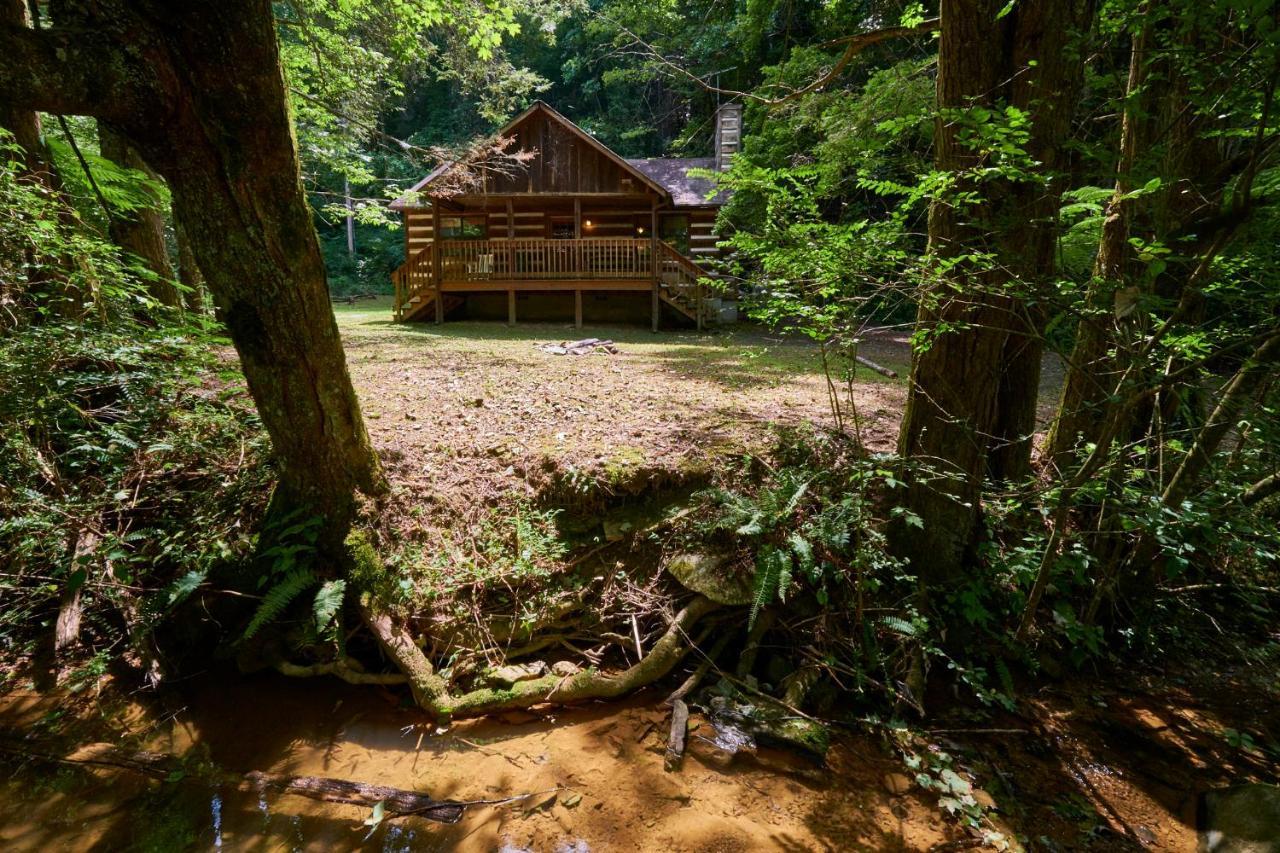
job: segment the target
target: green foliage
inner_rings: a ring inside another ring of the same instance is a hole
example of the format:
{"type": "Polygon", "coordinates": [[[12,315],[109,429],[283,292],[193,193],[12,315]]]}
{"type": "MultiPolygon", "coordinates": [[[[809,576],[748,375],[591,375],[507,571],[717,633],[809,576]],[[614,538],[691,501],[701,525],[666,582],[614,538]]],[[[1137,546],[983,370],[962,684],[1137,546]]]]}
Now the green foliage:
{"type": "Polygon", "coordinates": [[[90,626],[110,631],[109,623],[96,623],[97,606],[111,604],[117,586],[158,591],[142,603],[147,615],[157,617],[182,603],[214,569],[245,554],[253,543],[248,533],[262,508],[272,475],[265,436],[240,387],[222,385],[218,352],[226,343],[197,327],[162,324],[154,327],[125,321],[30,325],[0,338],[0,556],[7,605],[0,617],[0,632],[13,641],[24,641],[68,584],[81,584],[90,626]],[[67,554],[77,541],[83,556],[73,564],[67,554]]]}
{"type": "Polygon", "coordinates": [[[244,640],[251,639],[262,627],[278,618],[295,598],[317,583],[317,578],[311,568],[306,566],[295,566],[283,572],[272,571],[268,589],[242,636],[244,640]]]}

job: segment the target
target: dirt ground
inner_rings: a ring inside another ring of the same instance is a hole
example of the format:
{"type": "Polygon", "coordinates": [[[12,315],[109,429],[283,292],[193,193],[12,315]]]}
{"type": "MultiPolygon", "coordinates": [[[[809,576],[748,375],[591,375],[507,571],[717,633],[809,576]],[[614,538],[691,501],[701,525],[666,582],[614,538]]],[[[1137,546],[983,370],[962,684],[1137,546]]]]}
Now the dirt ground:
{"type": "MultiPolygon", "coordinates": [[[[755,331],[653,333],[633,325],[574,330],[571,325],[533,324],[509,328],[500,323],[392,324],[389,307],[380,299],[336,308],[351,371],[375,446],[386,464],[391,482],[406,502],[429,509],[419,514],[423,525],[445,525],[517,495],[531,498],[545,486],[548,471],[624,481],[634,472],[673,472],[706,462],[707,456],[763,449],[771,440],[770,425],[831,424],[830,406],[816,348],[808,342],[785,340],[755,331]],[[540,351],[537,345],[589,337],[615,340],[619,355],[557,356],[540,351]]],[[[853,390],[865,443],[873,450],[891,450],[906,392],[902,383],[863,370],[853,390]]],[[[868,356],[905,375],[909,356],[905,344],[887,339],[867,344],[868,356]]]]}
{"type": "MultiPolygon", "coordinates": [[[[625,475],[627,469],[678,470],[713,457],[760,450],[771,443],[771,426],[834,425],[818,347],[808,340],[770,334],[750,325],[711,331],[664,331],[656,334],[637,326],[573,328],[570,324],[504,324],[462,321],[442,324],[393,324],[387,298],[335,306],[349,364],[373,440],[397,489],[411,502],[439,509],[441,515],[463,516],[513,495],[535,495],[547,470],[625,475]],[[619,355],[560,356],[540,351],[538,345],[588,337],[615,340],[619,355]]],[[[852,392],[859,436],[867,450],[886,453],[894,448],[905,399],[910,350],[905,330],[880,330],[868,334],[860,353],[899,374],[894,380],[860,367],[852,392]]],[[[1047,359],[1042,397],[1048,405],[1060,380],[1056,359],[1047,359]]]]}

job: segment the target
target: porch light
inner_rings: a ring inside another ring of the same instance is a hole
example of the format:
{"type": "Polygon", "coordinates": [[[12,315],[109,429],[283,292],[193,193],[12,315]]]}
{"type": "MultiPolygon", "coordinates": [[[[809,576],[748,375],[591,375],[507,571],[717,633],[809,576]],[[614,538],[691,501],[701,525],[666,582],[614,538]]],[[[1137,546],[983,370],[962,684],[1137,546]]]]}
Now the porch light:
{"type": "Polygon", "coordinates": [[[593,227],[592,220],[588,219],[584,221],[584,227],[588,228],[592,228],[593,227]]]}
{"type": "Polygon", "coordinates": [[[645,233],[645,229],[642,225],[637,228],[637,233],[642,235],[645,233]]]}

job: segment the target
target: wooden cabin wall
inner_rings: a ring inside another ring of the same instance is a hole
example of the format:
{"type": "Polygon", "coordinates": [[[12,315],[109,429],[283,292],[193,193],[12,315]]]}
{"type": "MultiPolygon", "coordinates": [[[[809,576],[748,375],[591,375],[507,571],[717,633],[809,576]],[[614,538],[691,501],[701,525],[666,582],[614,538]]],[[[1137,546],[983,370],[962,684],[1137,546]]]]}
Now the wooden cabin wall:
{"type": "Polygon", "coordinates": [[[716,208],[697,208],[688,210],[690,221],[690,256],[696,262],[720,257],[720,251],[716,246],[719,236],[715,233],[714,228],[717,212],[716,208]]]}
{"type": "Polygon", "coordinates": [[[415,209],[409,208],[404,210],[403,214],[406,242],[406,259],[411,258],[424,248],[433,238],[433,227],[431,209],[415,209]]]}
{"type": "Polygon", "coordinates": [[[649,233],[652,207],[636,204],[608,207],[594,206],[584,202],[582,206],[582,237],[587,238],[595,237],[600,238],[610,237],[629,238],[638,236],[636,231],[637,225],[644,226],[646,237],[649,233]],[[591,222],[590,228],[586,224],[587,220],[591,222]]]}
{"type": "Polygon", "coordinates": [[[611,158],[561,124],[540,111],[536,111],[510,131],[517,141],[513,150],[535,151],[539,154],[529,162],[526,170],[511,174],[488,173],[483,180],[485,194],[573,193],[640,193],[652,190],[611,158]]]}

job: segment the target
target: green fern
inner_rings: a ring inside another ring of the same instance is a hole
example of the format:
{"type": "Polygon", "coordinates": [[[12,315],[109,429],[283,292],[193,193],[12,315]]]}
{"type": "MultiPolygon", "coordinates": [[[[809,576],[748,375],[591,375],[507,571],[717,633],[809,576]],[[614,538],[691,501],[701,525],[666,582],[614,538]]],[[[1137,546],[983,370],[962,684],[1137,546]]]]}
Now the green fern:
{"type": "Polygon", "coordinates": [[[194,592],[206,578],[202,572],[190,571],[172,583],[166,591],[164,601],[166,607],[173,607],[182,602],[194,592]]]}
{"type": "Polygon", "coordinates": [[[918,632],[917,624],[897,616],[889,615],[880,618],[878,621],[879,626],[891,632],[907,638],[911,638],[916,636],[918,632]]]}
{"type": "Polygon", "coordinates": [[[754,582],[754,594],[749,619],[749,628],[754,625],[760,609],[777,598],[785,603],[785,592],[791,581],[792,561],[790,554],[767,544],[758,553],[756,571],[754,582]]]}
{"type": "Polygon", "coordinates": [[[341,579],[326,581],[316,593],[313,605],[317,633],[323,632],[334,619],[343,602],[346,585],[345,581],[341,579]]]}
{"type": "Polygon", "coordinates": [[[247,640],[251,638],[266,624],[279,616],[298,595],[315,584],[318,580],[311,569],[306,567],[296,567],[291,570],[268,590],[245,631],[242,639],[247,640]]]}

